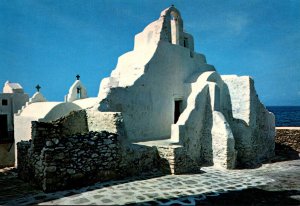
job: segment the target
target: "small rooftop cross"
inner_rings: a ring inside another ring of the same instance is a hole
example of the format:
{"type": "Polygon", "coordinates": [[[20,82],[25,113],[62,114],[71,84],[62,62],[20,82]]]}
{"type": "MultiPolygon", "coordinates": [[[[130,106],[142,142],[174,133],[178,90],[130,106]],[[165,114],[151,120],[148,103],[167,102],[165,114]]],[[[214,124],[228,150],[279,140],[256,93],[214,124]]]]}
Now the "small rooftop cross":
{"type": "Polygon", "coordinates": [[[174,7],[174,4],[172,4],[171,7],[174,7]]]}
{"type": "Polygon", "coordinates": [[[80,75],[78,73],[76,76],[77,81],[78,80],[80,79],[80,75]]]}
{"type": "Polygon", "coordinates": [[[40,92],[38,91],[42,88],[41,87],[38,83],[35,88],[37,89],[37,92],[40,92]]]}

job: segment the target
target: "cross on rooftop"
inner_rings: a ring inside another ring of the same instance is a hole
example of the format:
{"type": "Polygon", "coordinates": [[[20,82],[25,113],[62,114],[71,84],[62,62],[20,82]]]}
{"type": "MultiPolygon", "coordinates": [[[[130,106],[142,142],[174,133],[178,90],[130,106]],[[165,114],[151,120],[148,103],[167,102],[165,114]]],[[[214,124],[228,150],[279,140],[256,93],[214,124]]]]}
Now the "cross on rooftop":
{"type": "Polygon", "coordinates": [[[38,92],[39,92],[39,91],[41,88],[42,87],[38,84],[37,84],[36,88],[38,92]]]}
{"type": "Polygon", "coordinates": [[[78,80],[80,79],[80,75],[78,73],[76,76],[77,81],[78,80]]]}

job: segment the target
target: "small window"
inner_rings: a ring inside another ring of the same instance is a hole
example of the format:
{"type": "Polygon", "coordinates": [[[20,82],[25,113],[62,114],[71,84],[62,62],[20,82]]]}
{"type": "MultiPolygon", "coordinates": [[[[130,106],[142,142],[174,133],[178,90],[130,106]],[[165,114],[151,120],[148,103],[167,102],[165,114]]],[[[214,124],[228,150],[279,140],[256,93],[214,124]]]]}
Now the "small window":
{"type": "Polygon", "coordinates": [[[77,87],[77,99],[81,99],[81,87],[77,87]]]}
{"type": "Polygon", "coordinates": [[[8,100],[6,99],[2,99],[2,105],[4,106],[8,105],[8,100]]]}
{"type": "Polygon", "coordinates": [[[188,48],[188,38],[184,37],[184,41],[183,41],[185,49],[186,48],[188,48]]]}

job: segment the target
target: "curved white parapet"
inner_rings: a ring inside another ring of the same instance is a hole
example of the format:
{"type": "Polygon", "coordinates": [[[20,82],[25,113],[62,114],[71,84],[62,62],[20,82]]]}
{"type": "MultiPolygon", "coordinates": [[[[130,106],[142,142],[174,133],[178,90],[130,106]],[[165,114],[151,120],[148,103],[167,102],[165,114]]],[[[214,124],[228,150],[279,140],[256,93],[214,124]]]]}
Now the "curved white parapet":
{"type": "Polygon", "coordinates": [[[79,79],[75,81],[71,87],[70,86],[69,92],[65,97],[65,102],[72,102],[79,99],[83,99],[88,97],[86,88],[85,87],[79,79]]]}
{"type": "Polygon", "coordinates": [[[24,91],[22,87],[19,83],[11,83],[10,81],[6,81],[3,88],[3,93],[22,93],[23,95],[24,91]]]}
{"type": "Polygon", "coordinates": [[[45,97],[43,96],[41,92],[36,92],[29,100],[28,104],[29,102],[29,104],[37,102],[46,102],[47,101],[45,97]]]}

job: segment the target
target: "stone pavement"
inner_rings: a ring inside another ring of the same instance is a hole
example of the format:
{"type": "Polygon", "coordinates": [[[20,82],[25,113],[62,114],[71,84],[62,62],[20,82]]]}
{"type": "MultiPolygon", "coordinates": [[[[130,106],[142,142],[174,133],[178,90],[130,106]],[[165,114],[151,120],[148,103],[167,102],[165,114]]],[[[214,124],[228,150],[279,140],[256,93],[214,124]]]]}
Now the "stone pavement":
{"type": "Polygon", "coordinates": [[[178,204],[183,205],[191,205],[205,203],[206,199],[216,198],[220,195],[252,188],[260,189],[264,191],[299,191],[294,195],[290,197],[300,205],[300,160],[295,160],[262,165],[264,166],[256,169],[228,170],[219,169],[212,167],[206,167],[201,169],[202,172],[198,174],[182,175],[170,175],[146,179],[138,178],[119,181],[113,181],[102,183],[97,183],[91,186],[82,188],[51,193],[44,193],[40,191],[32,194],[29,194],[24,197],[19,197],[6,201],[0,198],[0,205],[26,205],[30,204],[53,205],[84,205],[88,204],[101,205],[115,205],[132,204],[151,205],[155,204],[164,205],[178,204]]]}

